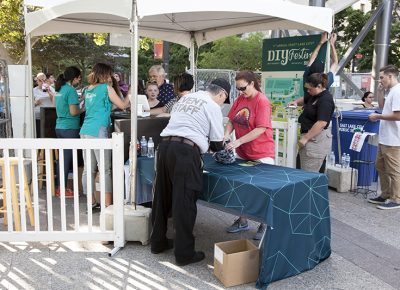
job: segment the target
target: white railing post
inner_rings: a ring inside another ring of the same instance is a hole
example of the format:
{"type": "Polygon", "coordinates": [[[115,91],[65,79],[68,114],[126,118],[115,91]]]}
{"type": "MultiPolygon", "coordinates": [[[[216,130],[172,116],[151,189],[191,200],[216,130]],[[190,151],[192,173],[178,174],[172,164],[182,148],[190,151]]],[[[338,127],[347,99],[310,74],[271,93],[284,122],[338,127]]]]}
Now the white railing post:
{"type": "Polygon", "coordinates": [[[297,148],[297,132],[298,124],[296,118],[288,118],[288,122],[287,143],[287,158],[285,166],[293,168],[295,168],[296,164],[297,148]]]}
{"type": "Polygon", "coordinates": [[[125,231],[124,220],[124,157],[124,148],[123,133],[112,133],[112,157],[113,163],[112,167],[113,181],[113,194],[114,226],[114,247],[119,248],[123,247],[125,243],[125,236],[124,229],[125,231]]]}

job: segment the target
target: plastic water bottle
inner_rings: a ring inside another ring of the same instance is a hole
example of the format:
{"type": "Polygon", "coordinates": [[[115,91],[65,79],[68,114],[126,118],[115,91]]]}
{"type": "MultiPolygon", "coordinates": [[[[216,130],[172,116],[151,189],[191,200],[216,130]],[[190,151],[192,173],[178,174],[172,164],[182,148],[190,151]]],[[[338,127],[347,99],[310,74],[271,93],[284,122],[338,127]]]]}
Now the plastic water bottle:
{"type": "Polygon", "coordinates": [[[147,156],[147,141],[145,137],[146,136],[142,136],[142,138],[140,142],[141,150],[141,156],[147,156]]]}
{"type": "Polygon", "coordinates": [[[342,168],[346,168],[346,153],[343,153],[341,159],[341,166],[342,168]]]}
{"type": "Polygon", "coordinates": [[[329,156],[329,164],[334,167],[335,165],[335,155],[334,151],[332,151],[329,156]]]}
{"type": "Polygon", "coordinates": [[[149,137],[149,139],[147,145],[147,151],[148,149],[147,155],[149,158],[153,158],[154,156],[154,143],[152,137],[149,137]]]}
{"type": "Polygon", "coordinates": [[[347,154],[345,158],[345,162],[346,166],[345,168],[349,168],[350,167],[350,163],[351,159],[349,154],[347,154]]]}

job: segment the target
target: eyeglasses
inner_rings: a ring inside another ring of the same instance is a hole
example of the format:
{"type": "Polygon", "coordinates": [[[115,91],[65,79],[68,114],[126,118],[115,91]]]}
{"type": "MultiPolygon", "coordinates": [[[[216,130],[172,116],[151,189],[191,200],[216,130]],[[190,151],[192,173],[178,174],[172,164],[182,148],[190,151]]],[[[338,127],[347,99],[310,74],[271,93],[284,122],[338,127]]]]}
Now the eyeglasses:
{"type": "Polygon", "coordinates": [[[225,97],[225,101],[229,96],[225,89],[221,88],[223,93],[224,93],[225,97]]]}
{"type": "Polygon", "coordinates": [[[236,87],[236,89],[243,92],[244,91],[248,88],[246,87],[250,84],[245,85],[247,86],[240,87],[236,87]]]}

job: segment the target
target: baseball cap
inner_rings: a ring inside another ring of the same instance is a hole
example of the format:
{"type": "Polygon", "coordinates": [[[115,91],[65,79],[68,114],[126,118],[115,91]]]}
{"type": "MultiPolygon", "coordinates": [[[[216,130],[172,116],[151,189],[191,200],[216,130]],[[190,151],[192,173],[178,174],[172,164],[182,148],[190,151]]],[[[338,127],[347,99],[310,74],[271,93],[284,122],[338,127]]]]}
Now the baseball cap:
{"type": "Polygon", "coordinates": [[[228,95],[228,98],[226,99],[230,99],[229,98],[231,87],[228,81],[222,78],[216,78],[209,84],[213,84],[216,85],[220,87],[226,91],[228,95]]]}

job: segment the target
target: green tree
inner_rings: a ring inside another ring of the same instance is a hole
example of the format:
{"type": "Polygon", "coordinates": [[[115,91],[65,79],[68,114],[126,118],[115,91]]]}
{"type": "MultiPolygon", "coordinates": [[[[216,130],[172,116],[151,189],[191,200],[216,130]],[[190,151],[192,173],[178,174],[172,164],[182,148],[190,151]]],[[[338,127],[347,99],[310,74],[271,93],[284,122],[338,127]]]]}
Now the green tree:
{"type": "Polygon", "coordinates": [[[17,63],[22,57],[24,53],[25,48],[23,19],[23,13],[22,0],[2,0],[0,3],[0,57],[11,63],[17,63]]]}
{"type": "MultiPolygon", "coordinates": [[[[372,11],[365,14],[359,10],[355,10],[350,7],[342,11],[335,15],[335,26],[338,32],[338,52],[339,56],[344,54],[370,17],[374,9],[376,8],[380,1],[376,0],[372,0],[372,11]]],[[[396,0],[393,11],[393,15],[390,38],[391,45],[390,45],[389,50],[388,63],[394,64],[398,66],[400,65],[400,52],[397,43],[400,36],[400,25],[399,8],[400,0],[396,0]]],[[[375,27],[369,31],[356,53],[362,54],[362,58],[356,61],[359,71],[370,71],[372,67],[375,33],[375,27]]]]}
{"type": "Polygon", "coordinates": [[[236,36],[227,37],[213,42],[211,49],[205,51],[199,52],[198,68],[220,68],[236,70],[244,70],[246,69],[256,71],[261,69],[262,51],[262,43],[263,35],[260,33],[253,33],[248,35],[248,37],[236,36]]]}

